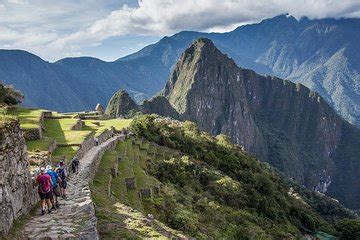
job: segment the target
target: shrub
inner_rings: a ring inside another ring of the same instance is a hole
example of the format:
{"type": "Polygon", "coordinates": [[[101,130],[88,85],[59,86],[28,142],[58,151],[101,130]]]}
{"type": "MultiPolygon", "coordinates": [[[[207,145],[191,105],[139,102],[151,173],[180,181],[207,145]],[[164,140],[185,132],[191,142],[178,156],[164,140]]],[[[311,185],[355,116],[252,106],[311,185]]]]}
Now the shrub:
{"type": "Polygon", "coordinates": [[[343,240],[347,240],[360,239],[360,220],[349,219],[345,219],[338,222],[335,227],[336,229],[340,234],[340,239],[343,240]]]}

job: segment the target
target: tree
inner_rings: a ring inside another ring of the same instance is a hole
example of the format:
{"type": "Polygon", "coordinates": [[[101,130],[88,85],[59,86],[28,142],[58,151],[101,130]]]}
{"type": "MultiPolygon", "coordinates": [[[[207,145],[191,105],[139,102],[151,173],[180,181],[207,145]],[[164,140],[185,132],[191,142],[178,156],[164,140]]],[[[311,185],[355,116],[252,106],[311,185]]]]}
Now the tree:
{"type": "Polygon", "coordinates": [[[14,105],[18,104],[22,102],[24,98],[23,94],[18,90],[14,89],[15,88],[11,85],[4,85],[0,80],[0,103],[4,103],[8,105],[14,105]]]}

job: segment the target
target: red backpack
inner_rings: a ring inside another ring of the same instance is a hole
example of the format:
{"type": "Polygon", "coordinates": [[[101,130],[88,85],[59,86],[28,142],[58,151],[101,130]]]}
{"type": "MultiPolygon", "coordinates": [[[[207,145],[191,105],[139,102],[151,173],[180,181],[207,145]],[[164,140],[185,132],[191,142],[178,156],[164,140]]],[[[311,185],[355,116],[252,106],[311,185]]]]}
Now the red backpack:
{"type": "Polygon", "coordinates": [[[47,174],[43,174],[38,177],[39,187],[39,192],[43,193],[47,193],[50,192],[51,188],[51,183],[50,179],[51,179],[49,175],[47,174]]]}

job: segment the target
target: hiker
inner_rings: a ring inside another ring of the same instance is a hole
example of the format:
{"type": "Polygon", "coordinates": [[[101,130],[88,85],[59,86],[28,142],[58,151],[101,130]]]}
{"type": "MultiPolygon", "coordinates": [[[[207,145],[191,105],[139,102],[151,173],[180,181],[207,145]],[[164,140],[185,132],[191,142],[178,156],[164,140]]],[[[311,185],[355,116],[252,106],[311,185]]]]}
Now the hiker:
{"type": "Polygon", "coordinates": [[[60,206],[58,201],[58,197],[60,194],[60,189],[59,184],[61,181],[60,177],[58,175],[53,169],[51,165],[48,165],[46,168],[48,176],[49,175],[50,175],[52,182],[52,195],[50,201],[51,199],[52,206],[52,210],[56,210],[60,206]]]}
{"type": "Polygon", "coordinates": [[[74,156],[71,163],[73,173],[75,174],[75,173],[77,174],[78,173],[79,161],[77,157],[75,156],[74,156]]]}
{"type": "Polygon", "coordinates": [[[98,138],[95,137],[94,139],[95,143],[95,146],[98,146],[99,142],[98,138]]]}
{"type": "Polygon", "coordinates": [[[66,167],[64,161],[60,161],[58,171],[57,173],[61,180],[60,185],[60,194],[64,200],[65,198],[66,200],[66,196],[67,178],[67,174],[66,167]]]}
{"type": "Polygon", "coordinates": [[[45,213],[45,205],[47,205],[48,209],[48,213],[51,213],[51,207],[52,209],[50,198],[51,200],[52,190],[52,183],[50,175],[46,173],[46,171],[45,167],[41,167],[40,170],[40,176],[39,174],[36,180],[38,184],[38,193],[40,197],[40,201],[41,215],[44,215],[45,213]]]}

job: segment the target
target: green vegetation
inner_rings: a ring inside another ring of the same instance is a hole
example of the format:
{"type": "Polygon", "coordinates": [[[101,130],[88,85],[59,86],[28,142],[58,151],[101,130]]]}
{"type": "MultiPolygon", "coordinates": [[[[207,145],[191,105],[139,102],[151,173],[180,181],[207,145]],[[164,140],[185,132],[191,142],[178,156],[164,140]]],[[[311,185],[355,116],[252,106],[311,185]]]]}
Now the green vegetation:
{"type": "Polygon", "coordinates": [[[63,146],[61,147],[57,147],[53,153],[52,152],[52,157],[55,162],[60,161],[58,160],[63,160],[65,159],[67,161],[71,160],[76,153],[79,148],[78,146],[63,146]]]}
{"type": "MultiPolygon", "coordinates": [[[[215,138],[199,130],[196,125],[190,122],[183,123],[158,117],[153,115],[146,115],[134,119],[131,124],[131,130],[136,134],[136,138],[119,143],[115,151],[109,151],[104,156],[91,188],[96,207],[101,237],[110,238],[121,232],[141,238],[151,236],[128,228],[126,224],[133,220],[132,211],[123,207],[127,205],[146,215],[151,213],[158,220],[173,229],[181,231],[192,237],[203,239],[208,238],[266,239],[298,238],[305,232],[331,237],[326,234],[337,234],[332,224],[312,208],[297,194],[290,191],[290,186],[271,168],[266,164],[259,163],[255,158],[242,151],[238,145],[233,145],[226,136],[220,135],[215,138]],[[125,178],[135,178],[135,189],[127,188],[125,178]],[[140,197],[141,189],[152,189],[151,197],[140,197]],[[119,170],[118,177],[111,177],[111,168],[119,170]],[[115,221],[117,228],[112,228],[115,221]],[[119,155],[122,159],[117,163],[119,155]]],[[[147,224],[139,223],[136,229],[141,229],[147,224]]]]}
{"type": "MultiPolygon", "coordinates": [[[[18,119],[20,122],[21,128],[26,129],[31,129],[43,127],[43,138],[38,140],[26,140],[28,151],[33,152],[44,152],[47,154],[50,146],[56,141],[57,145],[56,149],[52,154],[53,161],[58,161],[61,159],[70,160],[76,153],[80,146],[84,141],[87,138],[91,136],[97,137],[106,130],[113,127],[117,130],[120,130],[129,126],[132,120],[130,119],[92,120],[83,120],[85,126],[80,130],[71,130],[78,120],[77,113],[69,114],[63,114],[55,112],[51,115],[55,118],[48,118],[44,119],[44,123],[40,122],[41,113],[45,110],[19,107],[14,107],[10,108],[0,107],[0,114],[12,119],[18,119]]],[[[5,120],[4,116],[2,121],[5,120]]]]}
{"type": "MultiPolygon", "coordinates": [[[[17,107],[17,108],[11,109],[10,108],[7,112],[8,115],[11,115],[18,118],[20,122],[22,128],[24,129],[39,128],[40,124],[39,121],[41,114],[44,111],[40,109],[36,109],[17,107]]],[[[4,108],[2,108],[2,111],[4,111],[4,108]]]]}
{"type": "Polygon", "coordinates": [[[109,102],[105,111],[106,115],[112,118],[123,117],[129,118],[134,116],[138,111],[138,107],[134,101],[131,98],[127,92],[123,90],[120,90],[114,94],[109,101],[109,102]]]}
{"type": "Polygon", "coordinates": [[[78,119],[68,118],[64,118],[62,119],[46,119],[44,124],[46,130],[44,135],[49,138],[56,139],[58,145],[59,144],[81,144],[91,133],[92,135],[92,131],[80,130],[82,131],[71,130],[71,127],[76,124],[77,120],[78,119]]]}
{"type": "Polygon", "coordinates": [[[341,233],[340,236],[340,240],[347,240],[360,239],[360,221],[358,220],[349,219],[345,219],[340,221],[336,224],[336,229],[341,233]]]}
{"type": "Polygon", "coordinates": [[[13,105],[14,105],[18,104],[22,102],[24,97],[22,93],[18,90],[14,89],[13,86],[9,85],[4,85],[1,81],[0,83],[0,104],[13,105]]]}
{"type": "Polygon", "coordinates": [[[132,141],[129,139],[126,141],[119,143],[115,151],[107,151],[103,157],[98,170],[91,186],[93,200],[96,206],[96,213],[98,220],[98,229],[102,239],[124,238],[129,239],[154,238],[167,239],[171,236],[182,237],[181,233],[167,227],[162,223],[156,220],[150,220],[142,213],[144,204],[142,203],[137,191],[140,188],[149,187],[158,182],[150,176],[146,176],[144,172],[140,167],[140,161],[139,146],[132,147],[132,141]],[[130,178],[135,176],[137,189],[126,190],[125,178],[130,178]],[[120,174],[116,177],[111,176],[111,170],[117,168],[120,174]],[[117,160],[120,155],[121,159],[119,165],[117,160]]]}
{"type": "Polygon", "coordinates": [[[48,151],[49,147],[50,147],[54,140],[54,139],[47,137],[42,138],[44,139],[36,140],[30,140],[26,142],[27,147],[28,151],[32,152],[39,151],[48,151]]]}
{"type": "Polygon", "coordinates": [[[100,135],[105,129],[109,129],[112,127],[114,127],[117,131],[124,129],[122,128],[127,128],[130,124],[132,120],[130,119],[120,119],[122,120],[116,119],[111,119],[107,120],[84,120],[85,124],[84,130],[96,131],[95,136],[96,136],[100,135]]]}

